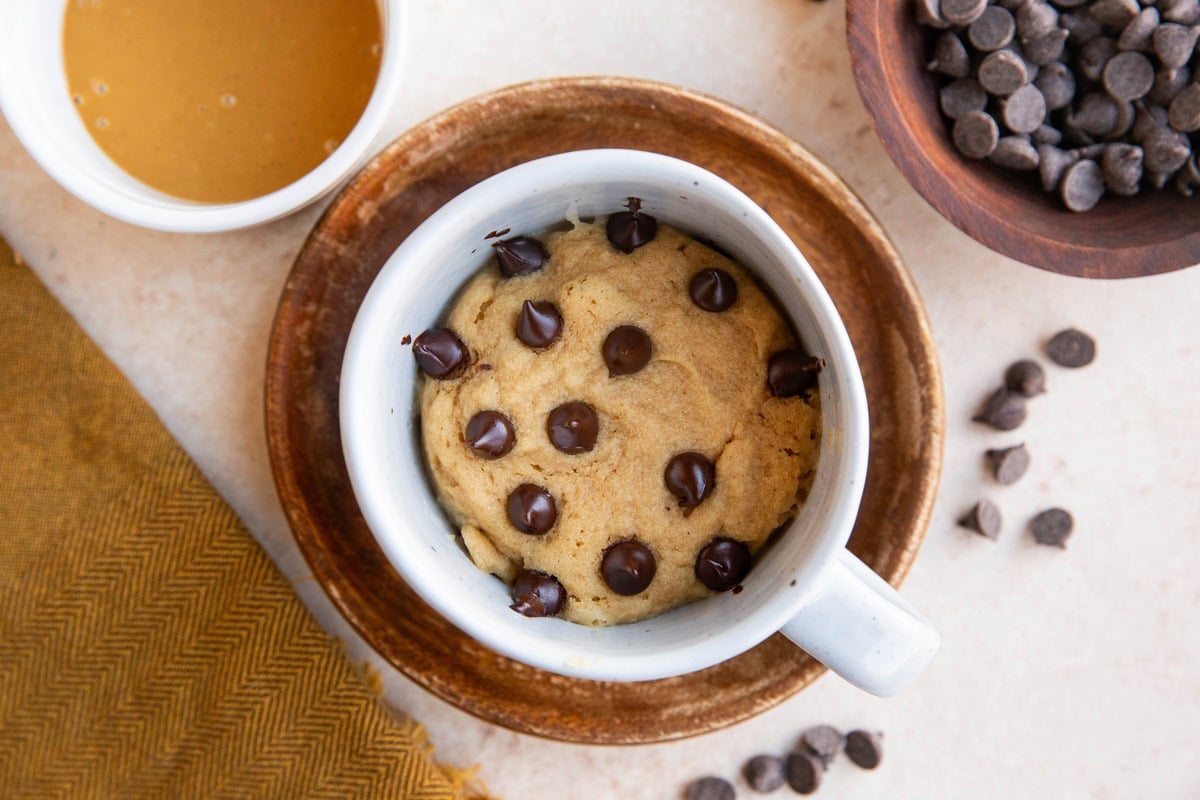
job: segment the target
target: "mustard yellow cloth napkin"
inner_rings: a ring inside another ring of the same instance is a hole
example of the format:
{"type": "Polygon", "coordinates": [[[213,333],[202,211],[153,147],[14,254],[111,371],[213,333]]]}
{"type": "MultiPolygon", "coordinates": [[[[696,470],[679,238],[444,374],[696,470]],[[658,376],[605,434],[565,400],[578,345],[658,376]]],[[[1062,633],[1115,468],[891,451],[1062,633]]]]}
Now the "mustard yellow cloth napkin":
{"type": "Polygon", "coordinates": [[[419,725],[390,716],[331,639],[318,628],[271,562],[128,383],[0,239],[0,796],[7,798],[456,798],[461,793],[431,759],[419,725]]]}

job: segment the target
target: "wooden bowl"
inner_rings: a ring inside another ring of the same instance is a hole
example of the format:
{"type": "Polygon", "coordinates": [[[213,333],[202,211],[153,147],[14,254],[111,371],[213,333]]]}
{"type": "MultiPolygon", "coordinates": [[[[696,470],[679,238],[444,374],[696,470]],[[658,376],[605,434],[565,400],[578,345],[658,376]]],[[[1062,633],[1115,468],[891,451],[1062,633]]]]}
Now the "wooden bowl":
{"type": "Polygon", "coordinates": [[[986,162],[968,160],[954,149],[947,124],[939,112],[937,98],[938,80],[924,69],[928,56],[928,34],[916,21],[912,0],[847,0],[848,43],[857,87],[883,145],[909,182],[933,207],[965,233],[991,249],[1035,267],[1064,274],[1090,278],[1138,277],[1175,270],[1200,262],[1200,208],[1168,188],[1129,198],[1107,196],[1088,213],[1067,212],[1056,194],[1044,192],[1035,176],[1005,171],[986,162]]]}

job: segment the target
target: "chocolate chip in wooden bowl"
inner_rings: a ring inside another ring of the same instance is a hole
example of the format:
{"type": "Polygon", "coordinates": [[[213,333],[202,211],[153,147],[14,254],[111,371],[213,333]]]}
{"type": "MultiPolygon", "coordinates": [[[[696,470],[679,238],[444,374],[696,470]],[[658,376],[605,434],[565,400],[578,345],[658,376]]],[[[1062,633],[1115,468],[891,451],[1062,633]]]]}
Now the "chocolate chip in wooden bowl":
{"type": "Polygon", "coordinates": [[[1075,67],[1078,74],[1090,81],[1099,82],[1101,78],[1103,69],[1108,60],[1117,53],[1119,49],[1115,39],[1105,36],[1098,36],[1082,46],[1076,56],[1075,67]]]}
{"type": "Polygon", "coordinates": [[[1197,40],[1200,36],[1200,28],[1181,25],[1173,23],[1163,23],[1152,34],[1153,49],[1163,67],[1178,69],[1190,61],[1195,50],[1197,40]]]}
{"type": "Polygon", "coordinates": [[[1105,185],[1103,173],[1099,165],[1091,159],[1084,159],[1069,167],[1063,175],[1060,185],[1060,195],[1065,206],[1071,211],[1080,212],[1089,210],[1097,205],[1104,193],[1105,185]]]}
{"type": "Polygon", "coordinates": [[[943,31],[937,39],[932,60],[928,63],[926,68],[931,72],[945,75],[951,78],[965,78],[970,74],[971,68],[970,57],[964,44],[957,34],[951,31],[943,31]]]}
{"type": "Polygon", "coordinates": [[[635,539],[631,539],[617,542],[608,547],[602,557],[600,568],[602,578],[611,590],[622,596],[631,596],[641,593],[650,585],[656,573],[656,559],[648,547],[635,539]]]}
{"type": "Polygon", "coordinates": [[[1046,391],[1045,373],[1041,366],[1035,361],[1025,359],[1014,362],[1006,370],[1004,376],[1005,386],[1027,398],[1031,398],[1046,391]]]}
{"type": "Polygon", "coordinates": [[[558,516],[557,506],[554,497],[544,488],[534,484],[526,483],[520,485],[509,494],[506,504],[507,518],[512,526],[521,533],[540,536],[545,534],[553,528],[558,516]]]}
{"type": "Polygon", "coordinates": [[[1184,89],[1191,84],[1192,71],[1187,65],[1176,69],[1160,68],[1156,71],[1155,82],[1146,99],[1150,102],[1162,106],[1169,106],[1170,102],[1184,89]]]}
{"type": "Polygon", "coordinates": [[[1094,360],[1096,353],[1096,345],[1094,339],[1078,329],[1070,328],[1056,334],[1046,343],[1046,353],[1053,362],[1061,366],[1069,368],[1080,368],[1088,365],[1094,360]]]}
{"type": "Polygon", "coordinates": [[[548,617],[555,616],[562,610],[568,596],[561,583],[553,576],[541,571],[523,569],[518,575],[511,590],[512,603],[509,608],[527,617],[548,617]]]}
{"type": "Polygon", "coordinates": [[[841,731],[830,725],[824,724],[811,727],[802,732],[800,739],[801,747],[821,760],[823,766],[827,768],[842,748],[844,743],[844,737],[841,731]]]}
{"type": "Polygon", "coordinates": [[[705,776],[689,784],[685,792],[685,800],[735,800],[736,794],[734,787],[728,781],[716,776],[705,776]]]}
{"type": "Polygon", "coordinates": [[[989,157],[990,161],[1004,168],[1016,171],[1028,171],[1037,169],[1039,164],[1039,157],[1036,147],[1027,139],[1021,136],[1006,136],[999,140],[996,147],[989,157]]]}
{"type": "Polygon", "coordinates": [[[1159,12],[1155,7],[1151,6],[1142,9],[1122,30],[1117,40],[1118,48],[1123,51],[1129,51],[1152,52],[1152,34],[1160,23],[1159,12]]]}
{"type": "Polygon", "coordinates": [[[492,246],[495,251],[501,274],[506,278],[511,278],[541,270],[549,260],[549,253],[540,240],[530,236],[518,236],[508,239],[495,242],[492,246]]]}
{"type": "Polygon", "coordinates": [[[1103,25],[1089,13],[1085,10],[1080,13],[1065,12],[1060,14],[1059,21],[1060,26],[1069,33],[1068,43],[1074,47],[1078,48],[1099,37],[1103,34],[1103,25]]]}
{"type": "Polygon", "coordinates": [[[491,410],[482,410],[473,415],[465,427],[465,440],[468,447],[475,455],[488,460],[498,459],[511,451],[515,443],[515,435],[512,423],[504,414],[491,410]]]}
{"type": "Polygon", "coordinates": [[[1135,17],[1140,9],[1137,0],[1096,0],[1088,9],[1090,14],[1108,28],[1115,31],[1120,30],[1131,20],[1135,17]]]}
{"type": "Polygon", "coordinates": [[[882,759],[882,733],[862,730],[855,730],[846,734],[845,753],[853,763],[863,769],[872,770],[878,767],[882,759]]]}
{"type": "Polygon", "coordinates": [[[991,467],[992,475],[997,482],[1003,485],[1011,485],[1021,478],[1029,468],[1030,458],[1027,448],[1023,443],[1012,447],[996,449],[989,449],[984,453],[991,467]]]}
{"type": "Polygon", "coordinates": [[[1153,86],[1155,78],[1155,69],[1149,58],[1140,52],[1129,51],[1116,54],[1106,63],[1102,73],[1103,86],[1112,98],[1122,101],[1130,101],[1139,99],[1147,95],[1153,86]]]}
{"type": "MultiPolygon", "coordinates": [[[[1185,165],[1193,150],[1186,135],[1169,129],[1149,135],[1143,145],[1145,171],[1169,177],[1185,165]]],[[[1179,100],[1179,96],[1172,104],[1179,100]]]]}
{"type": "Polygon", "coordinates": [[[1168,110],[1168,120],[1171,127],[1178,131],[1185,132],[1200,130],[1200,84],[1193,83],[1179,92],[1170,102],[1168,110]]]}
{"type": "Polygon", "coordinates": [[[1144,173],[1144,154],[1142,148],[1131,144],[1115,142],[1107,145],[1102,156],[1101,165],[1107,190],[1121,196],[1131,196],[1137,193],[1144,173]]]}
{"type": "Polygon", "coordinates": [[[1020,134],[1028,134],[1040,127],[1046,118],[1047,108],[1044,96],[1033,84],[1027,84],[1017,89],[1002,102],[1001,116],[1005,125],[1010,131],[1020,134]]]}
{"type": "Polygon", "coordinates": [[[694,566],[694,573],[697,579],[710,590],[720,592],[732,589],[739,585],[748,573],[752,564],[752,559],[749,549],[744,543],[720,536],[707,544],[699,551],[694,566]]]}
{"type": "Polygon", "coordinates": [[[801,350],[793,349],[775,353],[769,359],[767,367],[767,379],[768,387],[774,396],[783,398],[799,396],[807,399],[811,391],[819,385],[819,375],[825,365],[824,359],[810,355],[801,350]]]}
{"type": "Polygon", "coordinates": [[[555,407],[547,417],[547,435],[553,446],[561,452],[573,455],[588,452],[594,449],[599,434],[599,420],[595,409],[589,404],[579,401],[571,401],[555,407]]]}
{"type": "Polygon", "coordinates": [[[419,368],[431,378],[442,380],[452,378],[460,374],[469,362],[469,351],[457,334],[447,328],[435,328],[424,331],[412,343],[413,354],[419,368]]]}
{"type": "Polygon", "coordinates": [[[1027,0],[1019,5],[1016,14],[1016,28],[1022,42],[1047,36],[1058,28],[1058,12],[1049,4],[1040,0],[1027,0]]]}
{"type": "Polygon", "coordinates": [[[1025,60],[1017,53],[1009,49],[1003,49],[988,54],[981,63],[977,71],[978,81],[988,93],[998,96],[1006,96],[1030,81],[1029,71],[1025,60]]]}
{"type": "Polygon", "coordinates": [[[724,312],[736,303],[738,296],[738,287],[736,281],[727,271],[717,268],[708,268],[695,273],[689,283],[689,295],[694,304],[703,310],[714,313],[724,312]]]}
{"type": "Polygon", "coordinates": [[[1055,191],[1061,182],[1062,176],[1069,167],[1080,160],[1079,154],[1053,145],[1039,145],[1037,149],[1039,157],[1039,175],[1043,189],[1048,192],[1055,191]]]}
{"type": "Polygon", "coordinates": [[[1052,508],[1043,511],[1034,516],[1029,523],[1029,529],[1036,543],[1042,545],[1059,547],[1065,549],[1066,542],[1073,530],[1073,519],[1070,513],[1060,508],[1052,508]]]}
{"type": "MultiPolygon", "coordinates": [[[[1062,132],[1055,128],[1044,124],[1029,135],[1030,143],[1035,147],[1046,144],[1056,146],[1062,142],[1063,137],[1062,132]]],[[[1038,159],[1040,166],[1040,153],[1038,159]]]]}
{"type": "Polygon", "coordinates": [[[532,301],[526,300],[523,304],[516,323],[516,336],[523,343],[534,349],[542,349],[548,347],[560,338],[563,327],[563,318],[556,305],[548,301],[532,301]]]}
{"type": "Polygon", "coordinates": [[[1076,89],[1076,83],[1074,75],[1068,66],[1060,62],[1054,62],[1042,68],[1034,82],[1035,86],[1042,92],[1048,111],[1054,111],[1068,106],[1075,97],[1076,89]]]}
{"type": "Polygon", "coordinates": [[[752,790],[759,793],[770,793],[780,788],[785,783],[784,762],[778,756],[763,754],[754,757],[748,760],[743,767],[742,774],[747,783],[752,790]]]}
{"type": "Polygon", "coordinates": [[[713,463],[701,453],[688,451],[676,455],[670,459],[664,471],[664,485],[677,499],[686,516],[711,494],[715,484],[715,469],[713,463]]]}
{"type": "MultiPolygon", "coordinates": [[[[1013,15],[1001,6],[987,6],[981,16],[971,23],[967,31],[968,40],[977,51],[990,52],[1006,46],[1013,40],[1016,30],[1016,25],[1013,15]]],[[[967,54],[963,49],[963,56],[967,54]]]]}
{"type": "Polygon", "coordinates": [[[1022,395],[1002,386],[989,396],[982,409],[972,420],[983,423],[997,430],[1006,431],[1012,430],[1018,427],[1026,420],[1026,401],[1022,395]]]}
{"type": "Polygon", "coordinates": [[[1093,136],[1106,136],[1117,126],[1119,113],[1117,102],[1105,92],[1098,91],[1085,94],[1067,117],[1072,125],[1093,136]]]}
{"type": "Polygon", "coordinates": [[[1200,0],[1159,0],[1158,4],[1161,8],[1161,16],[1164,21],[1177,23],[1190,26],[1200,20],[1200,0]]]}
{"type": "Polygon", "coordinates": [[[962,527],[993,540],[997,539],[1002,529],[1002,515],[998,507],[991,501],[985,499],[979,501],[964,515],[958,519],[957,524],[962,527]]]}
{"type": "Polygon", "coordinates": [[[952,139],[959,152],[968,158],[983,159],[992,153],[999,141],[999,128],[995,120],[983,111],[972,111],[964,114],[955,121],[952,131],[952,139]]]}
{"type": "Polygon", "coordinates": [[[946,85],[939,91],[939,104],[943,114],[952,120],[956,120],[969,112],[982,111],[987,106],[988,96],[987,92],[979,82],[973,78],[962,78],[946,85]]]}
{"type": "Polygon", "coordinates": [[[639,327],[632,325],[623,325],[616,328],[607,335],[602,347],[602,355],[611,377],[623,376],[637,373],[647,365],[650,359],[652,350],[650,337],[639,327]]]}
{"type": "Polygon", "coordinates": [[[982,15],[988,6],[987,0],[941,0],[940,7],[940,18],[953,25],[960,26],[968,26],[982,15]]]}
{"type": "Polygon", "coordinates": [[[640,199],[631,197],[628,201],[626,211],[617,212],[609,216],[606,225],[606,233],[608,240],[613,247],[626,254],[632,253],[634,249],[643,246],[654,239],[657,231],[657,221],[654,217],[642,212],[640,199]]]}
{"type": "Polygon", "coordinates": [[[939,0],[916,0],[916,12],[918,20],[922,25],[935,29],[945,29],[949,27],[949,23],[941,17],[940,4],[939,0]]]}

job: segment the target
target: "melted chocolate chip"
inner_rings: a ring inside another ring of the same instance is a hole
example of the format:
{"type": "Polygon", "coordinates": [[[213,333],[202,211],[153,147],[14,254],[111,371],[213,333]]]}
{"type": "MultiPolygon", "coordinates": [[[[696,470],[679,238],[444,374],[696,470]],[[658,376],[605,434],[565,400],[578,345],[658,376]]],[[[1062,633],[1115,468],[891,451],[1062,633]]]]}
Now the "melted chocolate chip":
{"type": "Polygon", "coordinates": [[[535,349],[548,347],[558,339],[563,327],[563,318],[557,307],[549,301],[534,302],[527,300],[523,303],[516,325],[516,337],[530,347],[535,349]]]}
{"type": "Polygon", "coordinates": [[[630,596],[638,594],[646,589],[654,578],[656,570],[656,561],[654,556],[646,546],[635,540],[628,540],[613,544],[604,553],[601,564],[601,573],[605,582],[616,594],[630,596]]]}
{"type": "Polygon", "coordinates": [[[543,535],[553,527],[557,518],[557,508],[553,496],[545,489],[537,485],[525,483],[519,486],[509,495],[506,506],[507,516],[511,524],[520,532],[532,535],[543,535]]]}
{"type": "Polygon", "coordinates": [[[496,242],[491,246],[495,249],[501,273],[506,278],[511,278],[540,270],[549,259],[549,254],[540,240],[529,236],[518,236],[513,238],[496,242]]]}
{"type": "Polygon", "coordinates": [[[626,254],[654,239],[657,231],[657,222],[655,218],[640,211],[640,199],[629,197],[628,210],[611,214],[606,224],[606,235],[613,247],[626,254]]]}
{"type": "Polygon", "coordinates": [[[785,350],[772,355],[769,360],[767,370],[767,381],[772,394],[777,397],[787,397],[800,396],[807,398],[811,390],[818,386],[818,377],[824,366],[824,360],[816,356],[811,356],[800,350],[785,350]]]}
{"type": "Polygon", "coordinates": [[[588,404],[576,400],[560,405],[551,411],[547,419],[547,434],[554,447],[564,453],[577,454],[591,451],[594,447],[598,436],[599,422],[595,410],[588,404]]]}
{"type": "Polygon", "coordinates": [[[702,454],[695,452],[684,452],[673,457],[669,462],[664,472],[664,481],[667,488],[679,501],[680,506],[687,514],[711,494],[715,481],[715,472],[713,463],[702,454]]]}
{"type": "Polygon", "coordinates": [[[543,572],[534,570],[522,570],[515,580],[511,592],[513,603],[509,608],[527,617],[536,617],[555,616],[560,612],[566,600],[566,593],[560,582],[554,577],[543,572]]]}
{"type": "Polygon", "coordinates": [[[752,561],[748,547],[744,543],[726,538],[719,538],[710,542],[700,550],[693,570],[698,580],[708,588],[714,591],[726,591],[738,585],[749,572],[752,561]]]}
{"type": "Polygon", "coordinates": [[[696,306],[708,312],[722,312],[734,306],[738,296],[738,286],[733,277],[726,271],[714,268],[709,268],[696,273],[689,282],[689,295],[696,306]]]}
{"type": "Polygon", "coordinates": [[[476,413],[468,422],[465,429],[465,437],[467,445],[477,456],[487,459],[497,459],[511,451],[515,442],[515,435],[511,421],[503,414],[489,409],[476,413]]]}
{"type": "Polygon", "coordinates": [[[633,374],[643,369],[650,360],[651,352],[651,342],[649,336],[642,329],[632,325],[622,325],[611,332],[606,338],[602,348],[603,358],[609,370],[609,377],[633,374]]]}
{"type": "Polygon", "coordinates": [[[443,379],[453,377],[465,367],[469,360],[469,353],[464,343],[454,332],[444,328],[434,328],[421,333],[412,344],[413,354],[420,369],[432,378],[443,379]]]}

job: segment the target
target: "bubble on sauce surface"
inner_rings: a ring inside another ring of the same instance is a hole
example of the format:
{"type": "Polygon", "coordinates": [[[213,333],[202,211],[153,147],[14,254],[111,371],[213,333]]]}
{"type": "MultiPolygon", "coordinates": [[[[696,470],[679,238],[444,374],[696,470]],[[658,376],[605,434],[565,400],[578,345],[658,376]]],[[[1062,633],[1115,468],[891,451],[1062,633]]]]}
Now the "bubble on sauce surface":
{"type": "Polygon", "coordinates": [[[109,90],[109,87],[106,82],[98,80],[93,82],[92,88],[96,95],[101,96],[108,94],[109,90]]]}
{"type": "Polygon", "coordinates": [[[95,122],[96,127],[102,129],[107,128],[109,124],[109,120],[104,117],[98,117],[95,122]]]}
{"type": "Polygon", "coordinates": [[[332,154],[340,144],[338,140],[332,139],[328,139],[323,142],[323,149],[326,154],[332,154]]]}
{"type": "Polygon", "coordinates": [[[221,96],[220,101],[223,106],[227,107],[231,107],[237,104],[237,99],[235,95],[231,94],[226,94],[221,96]]]}
{"type": "Polygon", "coordinates": [[[382,47],[380,43],[375,43],[371,45],[370,50],[371,55],[376,57],[380,56],[382,51],[382,47]]]}

